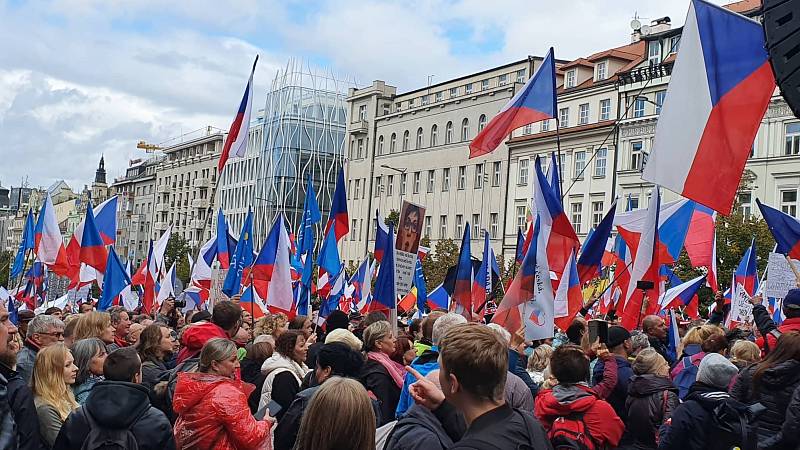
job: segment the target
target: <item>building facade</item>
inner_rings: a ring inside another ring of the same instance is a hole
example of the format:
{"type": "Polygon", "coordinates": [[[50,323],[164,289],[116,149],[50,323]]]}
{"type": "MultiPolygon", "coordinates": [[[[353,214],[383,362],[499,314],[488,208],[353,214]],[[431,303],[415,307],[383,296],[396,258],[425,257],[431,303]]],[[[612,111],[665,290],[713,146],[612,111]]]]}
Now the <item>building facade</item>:
{"type": "Polygon", "coordinates": [[[149,247],[149,242],[154,224],[156,200],[156,176],[158,165],[164,157],[153,157],[145,160],[139,159],[131,160],[124,176],[116,178],[111,186],[112,193],[118,196],[117,222],[118,226],[117,232],[116,251],[123,260],[129,261],[136,267],[146,258],[149,247]]]}
{"type": "Polygon", "coordinates": [[[508,147],[504,144],[493,153],[473,160],[468,159],[470,141],[507,102],[538,68],[542,61],[541,57],[529,57],[523,60],[401,94],[395,88],[382,81],[375,81],[368,87],[350,90],[347,97],[350,119],[347,126],[348,156],[346,171],[348,187],[348,208],[351,222],[349,236],[343,241],[342,258],[346,263],[356,263],[374,248],[377,209],[384,218],[393,210],[399,211],[403,200],[426,206],[426,210],[422,225],[422,234],[431,240],[432,247],[441,239],[461,240],[465,227],[470,226],[473,251],[482,249],[482,230],[486,229],[496,253],[501,250],[509,168],[508,147]]]}

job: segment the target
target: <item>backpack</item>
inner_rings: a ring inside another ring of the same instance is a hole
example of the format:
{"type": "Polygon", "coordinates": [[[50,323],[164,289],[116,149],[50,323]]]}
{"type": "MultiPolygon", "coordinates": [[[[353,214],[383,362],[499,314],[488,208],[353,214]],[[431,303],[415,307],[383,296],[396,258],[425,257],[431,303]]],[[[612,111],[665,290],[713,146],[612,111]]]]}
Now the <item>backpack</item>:
{"type": "Polygon", "coordinates": [[[749,406],[733,399],[729,398],[714,408],[712,415],[712,431],[709,437],[709,442],[719,443],[719,448],[729,448],[738,447],[744,450],[756,450],[758,436],[754,423],[758,416],[767,409],[759,402],[749,406]]]}
{"type": "Polygon", "coordinates": [[[694,358],[695,355],[682,358],[684,367],[673,380],[673,384],[678,388],[678,397],[682,402],[688,394],[690,387],[695,383],[701,358],[694,358]]]}
{"type": "MultiPolygon", "coordinates": [[[[116,429],[106,428],[97,423],[90,413],[86,410],[84,406],[81,406],[82,413],[88,422],[89,428],[87,435],[82,444],[81,450],[138,450],[138,442],[130,429],[116,429]]],[[[147,409],[133,422],[137,422],[147,409]]]]}
{"type": "Polygon", "coordinates": [[[551,428],[548,433],[548,437],[552,445],[554,450],[594,450],[598,448],[586,425],[583,412],[578,412],[559,417],[554,420],[551,428]]]}

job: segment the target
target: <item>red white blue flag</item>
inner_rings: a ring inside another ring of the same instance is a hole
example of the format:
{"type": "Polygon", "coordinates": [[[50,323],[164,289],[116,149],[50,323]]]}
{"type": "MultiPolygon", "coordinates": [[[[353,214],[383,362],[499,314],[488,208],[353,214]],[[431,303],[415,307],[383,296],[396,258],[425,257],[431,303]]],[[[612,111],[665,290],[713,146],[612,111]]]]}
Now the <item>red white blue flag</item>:
{"type": "Polygon", "coordinates": [[[253,93],[253,77],[256,66],[258,60],[258,56],[256,56],[246,88],[237,112],[225,140],[218,164],[218,172],[221,175],[228,159],[238,157],[244,157],[246,151],[248,140],[248,133],[253,93]]]}

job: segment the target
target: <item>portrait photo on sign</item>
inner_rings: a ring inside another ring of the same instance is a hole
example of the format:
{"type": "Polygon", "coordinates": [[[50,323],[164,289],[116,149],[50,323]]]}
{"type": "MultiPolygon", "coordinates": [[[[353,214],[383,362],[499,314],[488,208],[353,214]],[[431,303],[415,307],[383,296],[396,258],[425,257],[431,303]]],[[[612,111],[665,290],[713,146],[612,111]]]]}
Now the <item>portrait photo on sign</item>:
{"type": "Polygon", "coordinates": [[[408,253],[416,254],[418,250],[420,241],[425,208],[421,206],[404,201],[402,207],[399,219],[396,241],[396,249],[408,253]]]}

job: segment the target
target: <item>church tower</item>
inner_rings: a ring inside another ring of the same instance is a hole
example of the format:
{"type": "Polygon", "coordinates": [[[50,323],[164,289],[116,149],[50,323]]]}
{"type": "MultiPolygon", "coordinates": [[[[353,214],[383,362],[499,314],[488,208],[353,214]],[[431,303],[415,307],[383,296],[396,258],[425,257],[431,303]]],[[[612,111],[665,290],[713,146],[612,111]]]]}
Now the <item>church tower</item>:
{"type": "Polygon", "coordinates": [[[96,206],[109,198],[109,189],[106,180],[106,171],[104,167],[104,158],[102,155],[96,172],[95,179],[91,186],[91,197],[93,205],[96,206]]]}

